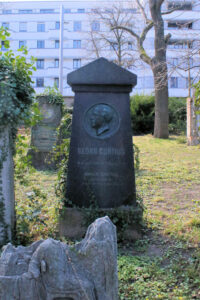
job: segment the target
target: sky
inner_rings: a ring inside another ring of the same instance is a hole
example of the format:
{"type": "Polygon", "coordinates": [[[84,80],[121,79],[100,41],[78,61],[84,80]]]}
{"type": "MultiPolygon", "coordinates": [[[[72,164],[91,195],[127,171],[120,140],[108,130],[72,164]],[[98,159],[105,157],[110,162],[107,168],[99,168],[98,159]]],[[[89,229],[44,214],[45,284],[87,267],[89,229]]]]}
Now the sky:
{"type": "MultiPolygon", "coordinates": [[[[3,2],[34,2],[32,1],[36,2],[40,1],[51,2],[57,2],[61,1],[66,2],[70,2],[74,0],[56,0],[58,1],[52,0],[1,0],[0,3],[3,2]]],[[[100,0],[75,0],[73,1],[83,2],[88,1],[95,2],[102,1],[100,0]]]]}

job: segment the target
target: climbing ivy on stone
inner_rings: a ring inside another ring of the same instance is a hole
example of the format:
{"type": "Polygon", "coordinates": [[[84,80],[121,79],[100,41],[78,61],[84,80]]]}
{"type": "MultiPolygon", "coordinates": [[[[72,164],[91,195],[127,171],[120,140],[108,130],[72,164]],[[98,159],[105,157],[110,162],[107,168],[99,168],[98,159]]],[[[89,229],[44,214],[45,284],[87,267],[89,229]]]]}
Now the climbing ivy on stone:
{"type": "MultiPolygon", "coordinates": [[[[9,127],[10,136],[9,137],[9,146],[6,141],[2,143],[0,150],[0,223],[2,223],[6,232],[6,226],[4,216],[4,200],[2,188],[2,174],[3,164],[6,160],[8,151],[7,146],[11,149],[14,155],[16,133],[17,135],[17,129],[21,121],[26,122],[31,118],[30,108],[34,99],[34,90],[32,86],[32,81],[31,79],[32,71],[35,70],[34,64],[35,60],[32,56],[28,62],[27,57],[28,52],[26,48],[19,49],[19,54],[15,55],[12,50],[9,49],[9,42],[7,39],[10,34],[2,26],[0,29],[0,41],[4,41],[4,45],[7,51],[0,51],[0,136],[3,137],[5,128],[9,127]]],[[[6,235],[5,237],[5,243],[6,241],[6,235]]]]}

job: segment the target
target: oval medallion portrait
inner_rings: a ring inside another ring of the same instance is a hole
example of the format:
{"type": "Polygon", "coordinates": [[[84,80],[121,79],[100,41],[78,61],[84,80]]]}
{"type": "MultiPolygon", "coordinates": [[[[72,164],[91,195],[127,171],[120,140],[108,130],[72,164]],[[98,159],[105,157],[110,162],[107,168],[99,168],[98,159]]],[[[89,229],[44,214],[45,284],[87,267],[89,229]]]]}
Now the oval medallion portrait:
{"type": "Polygon", "coordinates": [[[87,132],[90,136],[95,137],[101,139],[107,138],[111,136],[116,133],[119,127],[120,121],[119,116],[116,110],[111,106],[107,104],[101,103],[94,105],[87,110],[85,114],[84,122],[84,126],[87,132]]]}

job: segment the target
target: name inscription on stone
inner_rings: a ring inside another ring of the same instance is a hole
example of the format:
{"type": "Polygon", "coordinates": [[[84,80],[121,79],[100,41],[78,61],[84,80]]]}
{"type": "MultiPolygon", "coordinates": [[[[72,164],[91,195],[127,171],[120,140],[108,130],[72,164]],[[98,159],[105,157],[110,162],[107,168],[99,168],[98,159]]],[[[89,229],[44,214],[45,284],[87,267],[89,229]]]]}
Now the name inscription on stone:
{"type": "Polygon", "coordinates": [[[56,142],[57,138],[57,134],[56,129],[57,128],[46,125],[39,125],[41,126],[37,126],[32,129],[32,138],[34,146],[38,149],[36,150],[49,152],[51,151],[53,146],[56,142]]]}
{"type": "Polygon", "coordinates": [[[82,155],[117,155],[121,156],[125,155],[125,150],[123,148],[105,147],[99,147],[101,148],[93,147],[78,147],[77,152],[82,155]]]}
{"type": "Polygon", "coordinates": [[[79,159],[76,165],[83,169],[83,184],[86,185],[90,184],[94,185],[113,186],[118,186],[123,184],[124,177],[120,175],[118,171],[119,165],[124,166],[123,157],[125,156],[125,152],[124,148],[108,147],[78,147],[77,152],[79,159]],[[111,169],[105,169],[105,164],[111,167],[111,169]],[[80,159],[84,156],[84,160],[80,159]],[[85,171],[89,169],[91,171],[85,171]]]}

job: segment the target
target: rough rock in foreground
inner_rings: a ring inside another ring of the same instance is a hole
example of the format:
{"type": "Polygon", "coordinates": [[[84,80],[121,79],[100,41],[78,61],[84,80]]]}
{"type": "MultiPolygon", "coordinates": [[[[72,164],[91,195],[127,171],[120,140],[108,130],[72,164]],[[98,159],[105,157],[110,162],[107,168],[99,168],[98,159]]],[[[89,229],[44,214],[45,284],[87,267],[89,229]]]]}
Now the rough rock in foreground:
{"type": "Polygon", "coordinates": [[[89,226],[85,237],[81,242],[76,244],[73,248],[61,242],[52,239],[42,240],[34,243],[28,247],[24,247],[20,246],[16,248],[9,244],[5,247],[0,259],[0,299],[3,300],[118,300],[117,256],[117,248],[116,229],[108,217],[98,219],[89,226]]]}

